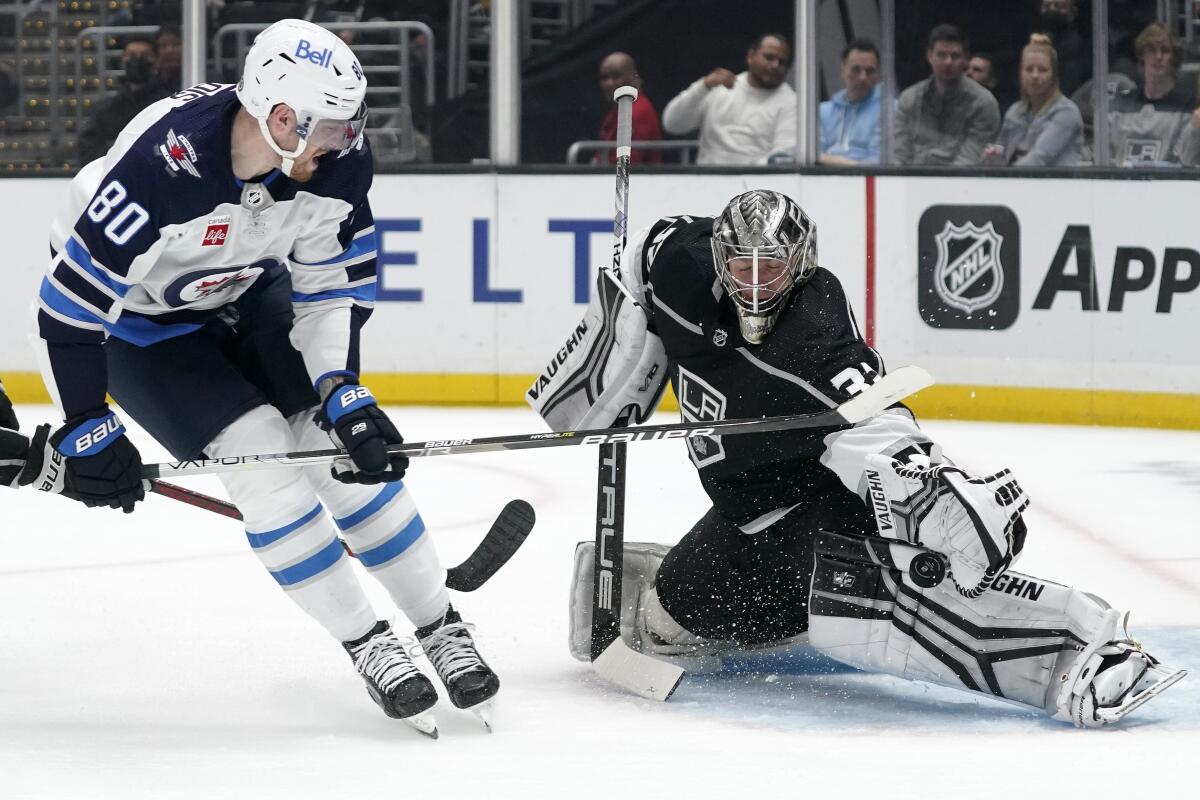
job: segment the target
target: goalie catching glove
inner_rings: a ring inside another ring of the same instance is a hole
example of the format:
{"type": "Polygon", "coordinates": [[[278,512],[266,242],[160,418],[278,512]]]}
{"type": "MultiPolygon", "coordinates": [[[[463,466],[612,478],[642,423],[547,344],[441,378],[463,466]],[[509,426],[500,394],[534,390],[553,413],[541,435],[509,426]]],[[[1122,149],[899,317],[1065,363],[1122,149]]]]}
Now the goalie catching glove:
{"type": "Polygon", "coordinates": [[[869,454],[866,458],[866,478],[870,504],[874,511],[880,535],[922,546],[946,556],[950,565],[950,575],[959,593],[968,598],[977,598],[1009,567],[1022,550],[1026,531],[1021,514],[1030,502],[1008,469],[986,478],[971,477],[958,468],[947,464],[928,466],[905,464],[886,456],[869,454]]]}

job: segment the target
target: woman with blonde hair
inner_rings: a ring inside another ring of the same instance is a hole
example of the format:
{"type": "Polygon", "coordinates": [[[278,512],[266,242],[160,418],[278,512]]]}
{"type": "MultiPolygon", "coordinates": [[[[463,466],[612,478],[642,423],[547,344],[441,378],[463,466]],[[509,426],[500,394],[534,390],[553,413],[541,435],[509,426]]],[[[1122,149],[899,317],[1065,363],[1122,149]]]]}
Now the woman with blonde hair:
{"type": "Polygon", "coordinates": [[[1083,122],[1078,106],[1060,92],[1057,54],[1046,35],[1034,33],[1022,52],[1020,70],[1020,99],[1007,110],[997,142],[986,149],[983,156],[984,163],[1023,166],[1076,166],[1081,162],[1083,143],[1083,122]]]}

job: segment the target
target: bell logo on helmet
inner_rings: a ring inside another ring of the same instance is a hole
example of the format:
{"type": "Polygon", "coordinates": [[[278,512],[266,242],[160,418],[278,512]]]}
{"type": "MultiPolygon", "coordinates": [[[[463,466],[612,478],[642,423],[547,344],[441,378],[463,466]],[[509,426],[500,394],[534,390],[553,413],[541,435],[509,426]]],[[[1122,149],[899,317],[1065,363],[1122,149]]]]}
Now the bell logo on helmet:
{"type": "Polygon", "coordinates": [[[327,48],[319,50],[314,49],[312,44],[307,39],[301,39],[298,44],[294,55],[296,58],[306,60],[323,67],[330,68],[334,50],[331,48],[327,48]]]}

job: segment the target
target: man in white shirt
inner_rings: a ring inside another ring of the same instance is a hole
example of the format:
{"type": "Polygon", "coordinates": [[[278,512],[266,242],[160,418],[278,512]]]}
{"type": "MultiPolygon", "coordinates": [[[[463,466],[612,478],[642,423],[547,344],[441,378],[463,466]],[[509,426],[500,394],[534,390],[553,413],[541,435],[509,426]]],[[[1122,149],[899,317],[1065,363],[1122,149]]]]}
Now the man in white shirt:
{"type": "Polygon", "coordinates": [[[786,38],[777,34],[766,34],[759,38],[746,54],[747,71],[736,75],[727,69],[718,68],[696,81],[669,102],[664,111],[662,121],[664,129],[671,134],[680,135],[699,129],[700,144],[697,163],[701,165],[756,165],[791,160],[794,156],[797,129],[795,92],[783,81],[791,61],[791,48],[786,38]]]}

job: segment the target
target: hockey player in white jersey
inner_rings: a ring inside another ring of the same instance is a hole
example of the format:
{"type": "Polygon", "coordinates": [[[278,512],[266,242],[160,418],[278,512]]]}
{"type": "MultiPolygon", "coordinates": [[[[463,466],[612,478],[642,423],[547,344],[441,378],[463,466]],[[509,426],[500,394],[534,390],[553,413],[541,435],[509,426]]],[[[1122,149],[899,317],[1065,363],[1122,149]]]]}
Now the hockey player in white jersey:
{"type": "MultiPolygon", "coordinates": [[[[899,405],[853,427],[689,439],[687,447],[713,506],[675,546],[625,543],[622,636],[634,649],[695,664],[747,647],[763,648],[800,636],[825,654],[858,667],[973,690],[1036,707],[1079,726],[1097,727],[1116,721],[1184,676],[1165,668],[1125,632],[1125,616],[1093,594],[1010,571],[1027,538],[1022,512],[1029,501],[1009,470],[985,477],[970,475],[943,456],[906,407],[899,405]]],[[[624,292],[609,291],[606,271],[585,320],[528,394],[531,403],[555,430],[609,427],[625,413],[642,422],[653,409],[669,376],[686,420],[701,421],[819,412],[848,400],[886,372],[881,357],[862,340],[838,278],[817,264],[816,227],[793,200],[776,192],[755,190],[736,196],[717,218],[683,216],[660,219],[631,240],[621,261],[624,292]]],[[[585,660],[589,654],[594,545],[585,541],[577,550],[572,607],[572,653],[585,660]]]]}
{"type": "Polygon", "coordinates": [[[447,595],[444,569],[402,478],[408,461],[384,449],[403,439],[359,378],[359,334],[372,309],[376,286],[376,234],[367,195],[373,172],[370,145],[364,137],[366,78],[352,51],[337,36],[309,22],[284,19],[256,37],[238,85],[200,84],[149,106],[123,131],[108,154],[80,171],[51,229],[52,260],[36,301],[35,341],[44,378],[65,421],[55,432],[35,435],[32,461],[21,480],[92,505],[132,510],[143,495],[140,455],[104,398],[106,392],[178,459],[323,448],[333,438],[350,456],[330,469],[231,472],[221,478],[244,517],[251,548],[288,596],[345,646],[373,698],[387,714],[436,734],[430,710],[438,695],[387,622],[378,620],[339,541],[339,531],[362,565],[383,584],[416,628],[416,635],[455,706],[482,711],[500,686],[447,595]]]}

